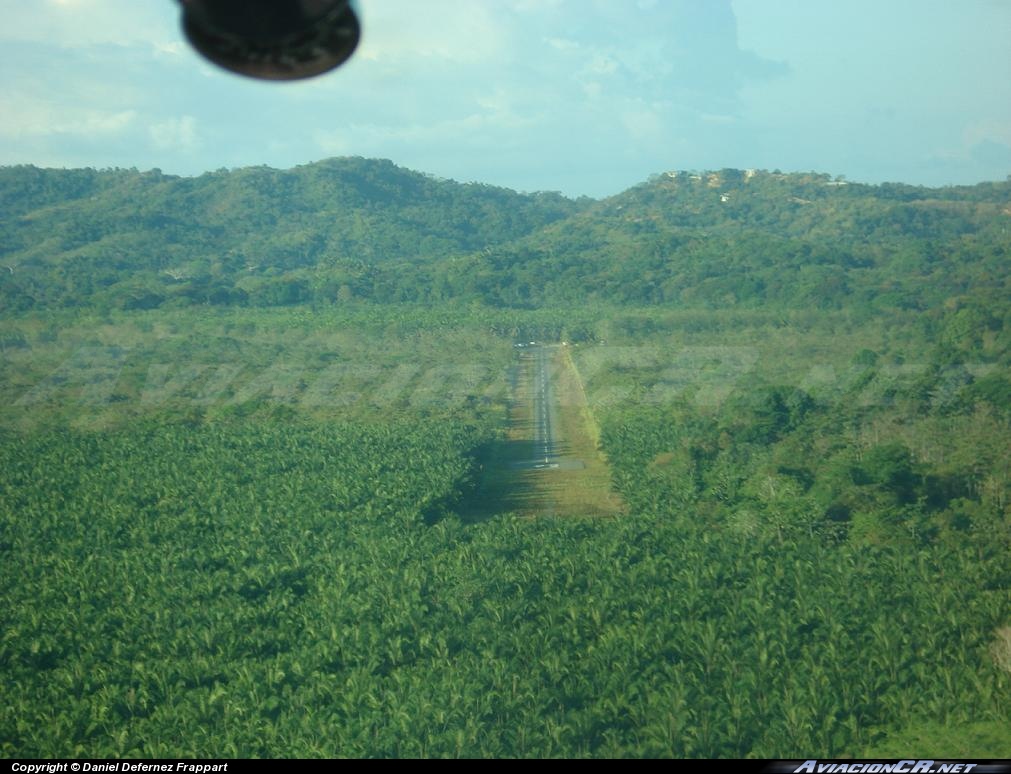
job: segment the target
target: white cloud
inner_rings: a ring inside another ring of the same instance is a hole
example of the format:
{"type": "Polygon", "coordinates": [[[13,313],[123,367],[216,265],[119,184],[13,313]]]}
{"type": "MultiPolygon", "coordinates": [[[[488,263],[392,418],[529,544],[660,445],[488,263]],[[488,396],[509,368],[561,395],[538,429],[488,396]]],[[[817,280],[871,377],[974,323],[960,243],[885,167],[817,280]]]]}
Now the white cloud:
{"type": "Polygon", "coordinates": [[[421,66],[421,60],[432,59],[456,63],[487,62],[501,57],[509,48],[508,41],[511,34],[509,15],[504,7],[471,0],[430,0],[424,3],[390,0],[384,3],[364,3],[362,9],[363,39],[356,57],[385,64],[410,63],[415,67],[421,66]]]}
{"type": "MultiPolygon", "coordinates": [[[[965,147],[970,148],[984,142],[994,142],[1005,145],[1011,146],[1011,115],[1002,120],[996,119],[987,119],[974,121],[967,125],[963,131],[962,138],[965,147]]],[[[1008,113],[1007,108],[1003,112],[1008,113]]]]}
{"type": "Polygon", "coordinates": [[[130,127],[137,118],[137,112],[130,110],[113,113],[106,113],[99,111],[85,111],[75,123],[69,124],[65,123],[60,125],[57,130],[62,133],[81,134],[87,136],[92,136],[96,134],[119,134],[130,127]]]}
{"type": "Polygon", "coordinates": [[[189,49],[181,39],[169,42],[159,43],[154,46],[155,50],[158,54],[165,55],[171,57],[177,57],[189,54],[189,49]]]}
{"type": "Polygon", "coordinates": [[[568,51],[577,49],[581,46],[578,42],[571,39],[556,37],[545,38],[545,42],[551,47],[560,51],[568,51]]]}
{"type": "Polygon", "coordinates": [[[351,140],[353,133],[349,130],[328,131],[322,130],[317,130],[312,133],[312,140],[322,153],[329,156],[340,156],[351,155],[353,151],[353,146],[351,140]]]}
{"type": "Polygon", "coordinates": [[[658,141],[663,136],[665,129],[665,122],[652,107],[639,106],[622,113],[621,121],[631,139],[635,141],[658,141]]]}
{"type": "Polygon", "coordinates": [[[5,116],[0,121],[0,137],[12,140],[21,140],[33,137],[70,136],[89,138],[122,134],[132,126],[138,117],[135,110],[105,110],[63,106],[13,95],[0,98],[0,115],[5,116]]]}
{"type": "Polygon", "coordinates": [[[699,114],[699,119],[704,122],[712,124],[732,124],[738,121],[737,117],[731,115],[704,113],[699,114]]]}
{"type": "Polygon", "coordinates": [[[178,26],[179,9],[176,3],[163,0],[139,2],[135,0],[47,0],[41,3],[26,3],[15,0],[0,0],[0,16],[4,21],[0,39],[42,43],[68,48],[77,48],[100,44],[119,44],[138,43],[156,45],[167,44],[179,37],[178,26]]]}
{"type": "Polygon", "coordinates": [[[608,54],[603,52],[596,52],[586,64],[584,71],[595,76],[614,74],[618,69],[619,65],[618,61],[608,54]]]}
{"type": "Polygon", "coordinates": [[[324,153],[334,155],[358,154],[384,156],[395,154],[401,157],[415,152],[420,148],[428,149],[438,148],[445,152],[461,152],[465,150],[486,152],[516,145],[515,128],[528,120],[515,118],[510,121],[503,121],[495,115],[474,113],[435,122],[390,125],[378,124],[352,124],[342,129],[330,131],[318,130],[313,133],[313,140],[324,153]]]}
{"type": "Polygon", "coordinates": [[[149,127],[149,136],[155,149],[162,151],[173,151],[192,152],[201,146],[197,131],[197,120],[192,116],[187,115],[154,124],[149,127]]]}
{"type": "Polygon", "coordinates": [[[513,0],[512,5],[513,10],[519,13],[532,14],[532,13],[541,14],[554,11],[564,5],[567,0],[513,0]]]}

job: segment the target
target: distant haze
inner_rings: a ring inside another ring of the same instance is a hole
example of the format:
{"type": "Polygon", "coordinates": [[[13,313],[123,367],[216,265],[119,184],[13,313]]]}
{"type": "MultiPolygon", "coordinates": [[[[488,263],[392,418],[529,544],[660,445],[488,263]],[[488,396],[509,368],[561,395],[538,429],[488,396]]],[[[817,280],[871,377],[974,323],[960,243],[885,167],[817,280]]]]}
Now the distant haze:
{"type": "Polygon", "coordinates": [[[1011,3],[994,0],[849,0],[641,0],[630,2],[590,0],[360,0],[366,36],[352,63],[328,76],[294,86],[253,82],[213,69],[188,48],[179,35],[176,0],[41,0],[31,4],[0,0],[0,164],[153,168],[180,175],[255,164],[288,167],[332,156],[380,157],[456,180],[489,182],[523,191],[558,190],[569,195],[607,196],[662,170],[740,168],[815,170],[867,182],[896,181],[932,185],[1005,179],[1011,171],[1011,3]]]}

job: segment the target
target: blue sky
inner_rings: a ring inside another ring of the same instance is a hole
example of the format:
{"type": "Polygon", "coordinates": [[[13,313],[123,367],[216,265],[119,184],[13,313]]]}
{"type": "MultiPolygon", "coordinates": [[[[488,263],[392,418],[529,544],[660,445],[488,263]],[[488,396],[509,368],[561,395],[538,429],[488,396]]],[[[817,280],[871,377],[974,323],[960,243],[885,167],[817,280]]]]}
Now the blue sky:
{"type": "Polygon", "coordinates": [[[365,38],[353,61],[330,75],[299,84],[259,83],[216,70],[190,50],[179,35],[176,0],[0,0],[0,164],[153,168],[180,175],[260,163],[283,168],[341,154],[378,157],[448,178],[492,183],[526,191],[559,190],[570,195],[608,196],[663,170],[735,167],[827,172],[866,182],[895,181],[935,185],[1005,179],[1011,172],[1011,0],[534,0],[360,0],[365,38]]]}

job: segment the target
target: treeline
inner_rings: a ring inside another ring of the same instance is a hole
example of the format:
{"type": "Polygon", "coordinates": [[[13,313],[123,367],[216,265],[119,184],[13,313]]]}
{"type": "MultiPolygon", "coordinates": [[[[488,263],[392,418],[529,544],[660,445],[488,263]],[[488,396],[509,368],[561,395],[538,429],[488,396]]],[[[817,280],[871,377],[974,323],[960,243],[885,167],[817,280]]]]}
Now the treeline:
{"type": "Polygon", "coordinates": [[[391,260],[427,261],[444,255],[461,254],[512,240],[587,206],[551,193],[524,195],[482,184],[459,184],[398,168],[390,162],[340,158],[282,172],[265,167],[208,173],[196,178],[171,177],[154,171],[41,170],[30,166],[0,169],[0,261],[6,269],[0,296],[9,309],[64,307],[95,304],[121,308],[148,308],[166,303],[284,305],[307,301],[306,277],[343,271],[337,264],[379,264],[391,260]]]}
{"type": "Polygon", "coordinates": [[[126,310],[199,305],[256,307],[345,304],[355,299],[384,304],[469,302],[504,308],[530,309],[586,302],[702,308],[845,308],[873,313],[895,309],[926,309],[952,296],[985,294],[988,299],[1008,298],[1008,204],[1011,182],[942,189],[844,184],[824,176],[726,171],[704,175],[667,173],[605,201],[569,200],[552,193],[524,195],[493,187],[439,180],[378,161],[336,159],[287,171],[253,168],[181,178],[132,171],[48,170],[20,167],[0,169],[0,302],[9,310],[87,307],[126,310]]]}

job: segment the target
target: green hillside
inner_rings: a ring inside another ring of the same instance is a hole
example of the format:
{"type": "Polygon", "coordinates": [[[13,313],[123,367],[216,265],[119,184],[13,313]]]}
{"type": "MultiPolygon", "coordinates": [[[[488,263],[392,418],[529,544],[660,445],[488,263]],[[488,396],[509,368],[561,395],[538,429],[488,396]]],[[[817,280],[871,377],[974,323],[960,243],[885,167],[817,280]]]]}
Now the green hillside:
{"type": "Polygon", "coordinates": [[[381,303],[467,301],[502,307],[530,308],[583,302],[674,307],[728,308],[926,309],[956,295],[1006,299],[1011,183],[945,189],[847,184],[824,175],[786,175],[762,172],[668,173],[604,201],[571,201],[550,192],[527,195],[481,185],[438,180],[379,161],[336,159],[285,171],[254,167],[184,179],[131,171],[43,170],[27,167],[0,169],[2,214],[0,298],[9,309],[56,308],[80,305],[129,309],[194,304],[260,306],[347,302],[355,297],[381,303]]]}
{"type": "Polygon", "coordinates": [[[97,304],[125,308],[150,308],[164,304],[290,304],[316,299],[335,299],[348,273],[403,260],[422,261],[479,250],[510,241],[575,212],[585,205],[552,194],[524,195],[486,185],[453,183],[396,167],[391,162],[350,159],[334,159],[286,171],[257,168],[209,173],[197,178],[168,177],[154,171],[41,170],[24,166],[0,170],[0,259],[9,267],[2,291],[4,304],[14,309],[47,308],[97,304]]]}

